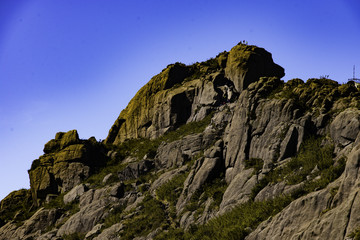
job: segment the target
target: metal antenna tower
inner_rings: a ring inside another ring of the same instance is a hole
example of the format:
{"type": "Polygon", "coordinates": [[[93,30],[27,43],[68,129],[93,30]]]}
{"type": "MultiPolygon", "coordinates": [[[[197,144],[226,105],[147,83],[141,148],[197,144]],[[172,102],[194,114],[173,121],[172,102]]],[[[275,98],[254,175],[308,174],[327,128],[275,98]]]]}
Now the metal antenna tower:
{"type": "Polygon", "coordinates": [[[355,78],[355,64],[353,67],[353,78],[348,79],[349,81],[353,81],[359,83],[360,83],[360,79],[359,78],[355,78]]]}

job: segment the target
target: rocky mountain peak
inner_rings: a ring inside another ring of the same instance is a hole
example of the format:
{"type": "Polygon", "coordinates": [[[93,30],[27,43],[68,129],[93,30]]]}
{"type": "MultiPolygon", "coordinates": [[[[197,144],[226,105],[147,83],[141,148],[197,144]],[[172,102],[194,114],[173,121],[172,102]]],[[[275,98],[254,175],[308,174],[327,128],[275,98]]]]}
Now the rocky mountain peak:
{"type": "Polygon", "coordinates": [[[280,78],[284,76],[284,69],[273,62],[271,54],[264,49],[259,47],[239,44],[227,52],[220,53],[216,58],[189,66],[179,63],[172,64],[168,66],[159,74],[155,76],[143,87],[139,91],[131,101],[127,107],[122,111],[109,132],[106,142],[110,143],[119,144],[127,139],[143,137],[150,138],[156,138],[171,130],[185,123],[204,118],[206,114],[216,107],[225,102],[234,101],[236,96],[253,82],[258,81],[260,77],[276,77],[280,78]]]}
{"type": "Polygon", "coordinates": [[[250,83],[257,81],[261,77],[278,77],[280,80],[285,74],[283,68],[273,62],[272,55],[264,49],[255,46],[251,46],[243,44],[238,44],[230,50],[227,60],[225,71],[225,76],[233,82],[236,89],[239,92],[247,88],[250,83]]]}
{"type": "Polygon", "coordinates": [[[12,192],[0,203],[0,239],[208,239],[357,239],[360,235],[359,182],[360,150],[360,92],[354,82],[342,84],[326,78],[303,80],[295,79],[285,82],[280,79],[284,76],[284,69],[273,62],[271,54],[261,48],[240,43],[228,52],[223,52],[214,58],[187,66],[180,63],[171,64],[142,87],[115,121],[106,140],[99,142],[95,138],[81,139],[76,130],[59,133],[44,146],[44,155],[33,161],[29,174],[31,188],[12,192]]]}

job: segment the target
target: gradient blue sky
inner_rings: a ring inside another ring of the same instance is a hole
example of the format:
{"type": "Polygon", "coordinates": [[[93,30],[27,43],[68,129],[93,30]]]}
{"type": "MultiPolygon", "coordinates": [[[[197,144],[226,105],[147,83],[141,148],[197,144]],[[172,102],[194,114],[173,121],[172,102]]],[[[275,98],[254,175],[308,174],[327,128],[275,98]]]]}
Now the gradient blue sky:
{"type": "Polygon", "coordinates": [[[298,77],[304,79],[326,75],[339,82],[346,82],[352,75],[353,64],[357,66],[360,78],[360,2],[356,0],[292,0],[206,1],[130,0],[0,0],[0,200],[12,191],[22,188],[29,188],[28,170],[32,161],[41,155],[45,143],[54,137],[56,132],[77,129],[81,138],[94,136],[98,139],[104,139],[117,116],[140,87],[169,64],[179,61],[188,64],[206,60],[225,50],[229,50],[241,40],[263,47],[272,53],[275,62],[285,68],[285,80],[298,77]]]}

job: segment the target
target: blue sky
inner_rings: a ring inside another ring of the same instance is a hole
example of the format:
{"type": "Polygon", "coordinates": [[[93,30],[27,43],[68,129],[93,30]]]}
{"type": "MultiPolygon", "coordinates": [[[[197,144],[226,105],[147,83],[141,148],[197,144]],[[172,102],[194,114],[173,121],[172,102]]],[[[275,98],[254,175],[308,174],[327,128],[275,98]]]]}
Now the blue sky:
{"type": "Polygon", "coordinates": [[[56,132],[77,129],[81,138],[94,136],[98,139],[104,139],[117,116],[139,89],[154,75],[158,73],[170,63],[181,62],[188,64],[206,60],[225,50],[229,50],[241,40],[265,48],[273,54],[274,61],[286,69],[284,80],[295,78],[306,79],[323,75],[342,83],[352,76],[352,69],[355,64],[360,78],[360,4],[358,0],[299,0],[199,1],[134,0],[130,1],[118,0],[0,0],[0,200],[12,191],[22,188],[29,188],[28,170],[32,161],[41,155],[45,143],[54,137],[56,132]]]}

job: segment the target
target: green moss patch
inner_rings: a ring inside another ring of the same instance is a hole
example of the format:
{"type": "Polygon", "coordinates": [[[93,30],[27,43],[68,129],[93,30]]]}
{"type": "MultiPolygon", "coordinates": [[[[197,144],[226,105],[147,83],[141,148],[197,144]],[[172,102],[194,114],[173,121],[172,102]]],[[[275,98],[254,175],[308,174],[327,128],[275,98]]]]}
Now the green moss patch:
{"type": "Polygon", "coordinates": [[[0,214],[0,227],[4,225],[11,220],[15,220],[16,223],[20,223],[24,220],[28,219],[35,211],[32,207],[32,201],[31,194],[30,190],[24,189],[19,190],[11,192],[10,194],[1,201],[0,214]]]}

